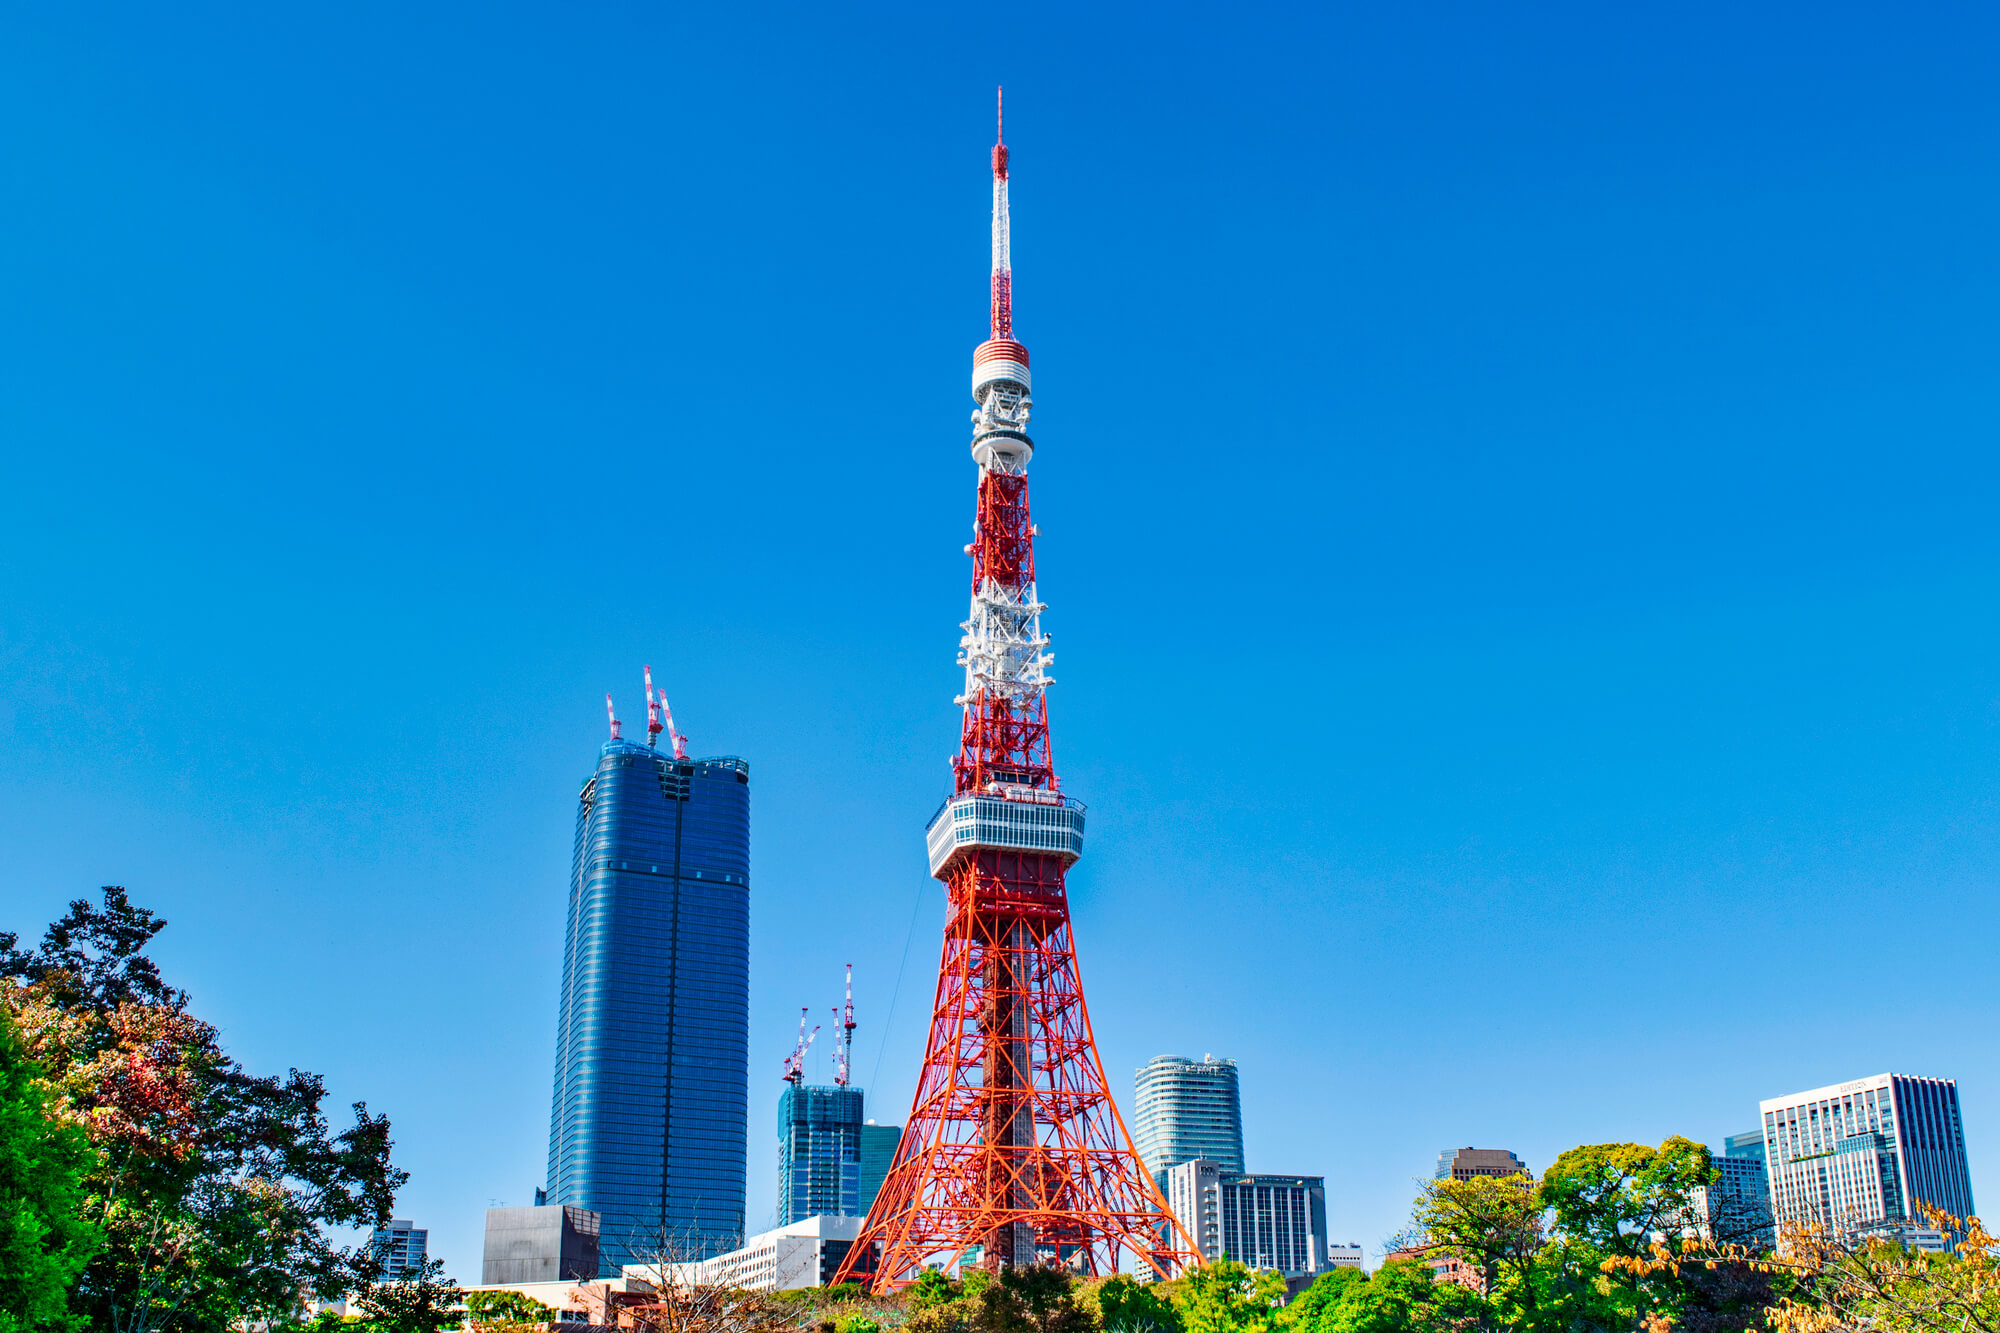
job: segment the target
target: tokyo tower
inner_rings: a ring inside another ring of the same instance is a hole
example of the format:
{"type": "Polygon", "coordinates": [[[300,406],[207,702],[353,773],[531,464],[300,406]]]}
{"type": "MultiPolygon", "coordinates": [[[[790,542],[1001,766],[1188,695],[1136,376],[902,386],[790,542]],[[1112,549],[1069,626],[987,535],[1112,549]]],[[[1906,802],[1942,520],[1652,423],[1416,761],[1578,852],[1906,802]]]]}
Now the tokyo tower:
{"type": "Polygon", "coordinates": [[[1065,873],[1081,854],[1086,808],[1062,793],[1052,760],[1045,696],[1052,659],[1041,625],[1028,491],[1030,378],[1028,350],[1013,337],[1008,198],[1009,168],[1003,132],[992,150],[991,337],[974,350],[971,454],[979,466],[969,612],[959,644],[963,678],[961,748],[953,763],[953,792],[926,829],[930,873],[947,886],[948,913],[924,1064],[898,1151],[838,1281],[870,1268],[877,1291],[905,1285],[933,1264],[951,1271],[972,1258],[992,1271],[1053,1260],[1084,1274],[1120,1272],[1125,1252],[1163,1278],[1199,1261],[1194,1244],[1166,1208],[1112,1100],[1085,1004],[1066,900],[1065,873]]]}

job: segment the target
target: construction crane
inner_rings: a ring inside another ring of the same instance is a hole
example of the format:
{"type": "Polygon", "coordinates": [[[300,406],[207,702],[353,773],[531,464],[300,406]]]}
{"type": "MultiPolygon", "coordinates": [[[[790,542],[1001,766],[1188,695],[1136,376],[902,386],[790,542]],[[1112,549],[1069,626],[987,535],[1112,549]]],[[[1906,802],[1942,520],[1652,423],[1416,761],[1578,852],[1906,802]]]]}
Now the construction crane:
{"type": "Polygon", "coordinates": [[[805,1027],[808,1010],[802,1006],[799,1038],[793,1052],[785,1059],[783,1079],[797,1087],[803,1082],[805,1058],[811,1044],[821,1027],[816,1026],[807,1034],[805,1027]]]}
{"type": "Polygon", "coordinates": [[[835,1010],[840,1029],[836,1053],[834,1082],[836,1086],[847,1087],[851,1076],[851,1060],[853,1033],[857,1025],[854,1019],[852,992],[852,966],[850,962],[846,967],[846,987],[844,1011],[835,1010]]]}
{"type": "Polygon", "coordinates": [[[615,715],[611,696],[608,692],[605,697],[606,701],[607,715],[609,721],[610,739],[615,741],[620,739],[621,722],[615,715]]]}
{"type": "Polygon", "coordinates": [[[644,665],[644,675],[648,714],[648,748],[655,747],[659,733],[662,729],[660,703],[656,701],[651,677],[650,664],[644,665]]]}
{"type": "Polygon", "coordinates": [[[664,718],[664,725],[672,746],[673,757],[678,760],[686,760],[688,738],[676,730],[672,714],[662,685],[658,692],[659,705],[664,718]]]}

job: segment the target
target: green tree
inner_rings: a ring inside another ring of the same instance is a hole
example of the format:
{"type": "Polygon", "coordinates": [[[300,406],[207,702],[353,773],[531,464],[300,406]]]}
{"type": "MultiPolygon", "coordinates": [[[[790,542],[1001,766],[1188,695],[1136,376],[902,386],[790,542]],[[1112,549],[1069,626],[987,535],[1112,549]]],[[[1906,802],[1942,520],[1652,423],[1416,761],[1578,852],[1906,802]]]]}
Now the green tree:
{"type": "Polygon", "coordinates": [[[1550,1291],[1546,1273],[1537,1269],[1544,1246],[1543,1210],[1535,1185],[1525,1175],[1501,1177],[1479,1176],[1464,1180],[1440,1179],[1421,1182],[1412,1221],[1422,1240],[1421,1249],[1455,1258],[1478,1272],[1482,1327],[1539,1328],[1547,1322],[1550,1291]]]}
{"type": "Polygon", "coordinates": [[[427,1257],[420,1266],[396,1281],[371,1284],[364,1289],[357,1302],[370,1317],[367,1327],[371,1333],[444,1333],[462,1328],[463,1308],[455,1280],[444,1277],[442,1260],[427,1257]]]}
{"type": "Polygon", "coordinates": [[[54,1095],[57,1116],[85,1129],[97,1153],[80,1216],[102,1229],[106,1242],[85,1268],[70,1299],[92,1329],[113,1333],[222,1328],[255,1320],[290,1320],[298,1313],[302,1292],[329,1299],[350,1292],[374,1272],[366,1254],[332,1245],[326,1229],[377,1225],[386,1220],[406,1174],[390,1166],[389,1124],[356,1103],[354,1126],[335,1135],[323,1113],[324,1085],[318,1077],[295,1069],[282,1077],[253,1077],[223,1051],[217,1030],[190,1014],[186,994],[168,987],[143,949],[166,924],[115,887],[104,889],[102,905],[78,899],[30,953],[10,933],[0,940],[0,997],[54,1095]]]}
{"type": "Polygon", "coordinates": [[[1653,1274],[1606,1261],[1632,1259],[1648,1253],[1656,1234],[1680,1231],[1693,1217],[1693,1191],[1716,1178],[1710,1154],[1705,1146],[1675,1135],[1656,1148],[1629,1143],[1578,1146],[1560,1155],[1544,1176],[1538,1193],[1552,1216],[1552,1229],[1561,1242],[1559,1257],[1579,1273],[1594,1270],[1599,1276],[1587,1283],[1598,1309],[1591,1322],[1612,1328],[1639,1329],[1652,1319],[1677,1312],[1687,1299],[1687,1285],[1669,1274],[1653,1274]]]}
{"type": "Polygon", "coordinates": [[[81,1317],[69,1313],[68,1289],[102,1244],[102,1233],[84,1217],[87,1200],[85,1180],[97,1160],[81,1127],[56,1120],[50,1113],[50,1097],[5,1008],[0,1007],[0,1333],[53,1332],[82,1327],[81,1317]]]}
{"type": "Polygon", "coordinates": [[[1091,1315],[1096,1326],[1105,1333],[1181,1333],[1179,1314],[1170,1301],[1162,1297],[1154,1285],[1141,1283],[1130,1276],[1121,1274],[1080,1284],[1077,1300],[1091,1315]]]}
{"type": "Polygon", "coordinates": [[[1357,1269],[1340,1268],[1321,1276],[1285,1310],[1286,1322],[1300,1333],[1454,1333],[1477,1326],[1483,1308],[1476,1295],[1454,1283],[1438,1283],[1427,1264],[1400,1259],[1385,1264],[1372,1275],[1357,1269]]]}
{"type": "Polygon", "coordinates": [[[522,1326],[540,1327],[554,1320],[557,1313],[555,1309],[520,1292],[510,1291],[478,1291],[466,1294],[464,1301],[465,1308],[477,1333],[522,1326]]]}
{"type": "Polygon", "coordinates": [[[1226,1259],[1197,1268],[1165,1286],[1184,1333],[1265,1333],[1277,1327],[1287,1290],[1282,1275],[1269,1271],[1257,1272],[1236,1261],[1226,1259]]]}

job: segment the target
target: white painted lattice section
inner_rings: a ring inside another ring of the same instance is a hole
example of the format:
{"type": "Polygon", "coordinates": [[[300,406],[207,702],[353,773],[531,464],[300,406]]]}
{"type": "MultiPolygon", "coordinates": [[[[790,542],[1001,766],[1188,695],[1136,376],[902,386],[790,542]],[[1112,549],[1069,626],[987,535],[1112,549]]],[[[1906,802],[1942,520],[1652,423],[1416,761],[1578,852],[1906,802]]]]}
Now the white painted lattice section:
{"type": "Polygon", "coordinates": [[[1042,632],[1038,619],[1047,606],[1039,601],[1033,583],[1017,594],[989,576],[972,598],[970,617],[963,624],[958,663],[966,668],[964,693],[953,701],[962,707],[975,697],[1004,697],[1017,703],[1032,701],[1055,680],[1046,673],[1054,658],[1046,650],[1051,638],[1042,632]]]}

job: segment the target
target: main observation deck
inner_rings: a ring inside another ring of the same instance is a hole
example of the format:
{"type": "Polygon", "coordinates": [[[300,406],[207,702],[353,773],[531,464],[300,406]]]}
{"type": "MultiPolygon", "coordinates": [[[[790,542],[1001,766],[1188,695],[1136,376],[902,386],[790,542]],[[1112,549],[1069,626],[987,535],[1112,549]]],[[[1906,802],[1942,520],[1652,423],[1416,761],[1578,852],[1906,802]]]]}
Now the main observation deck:
{"type": "Polygon", "coordinates": [[[1023,786],[990,793],[970,793],[946,799],[927,826],[926,837],[930,874],[944,879],[946,867],[963,851],[982,849],[1047,853],[1060,858],[1067,869],[1082,853],[1086,808],[1082,801],[1023,786]]]}

